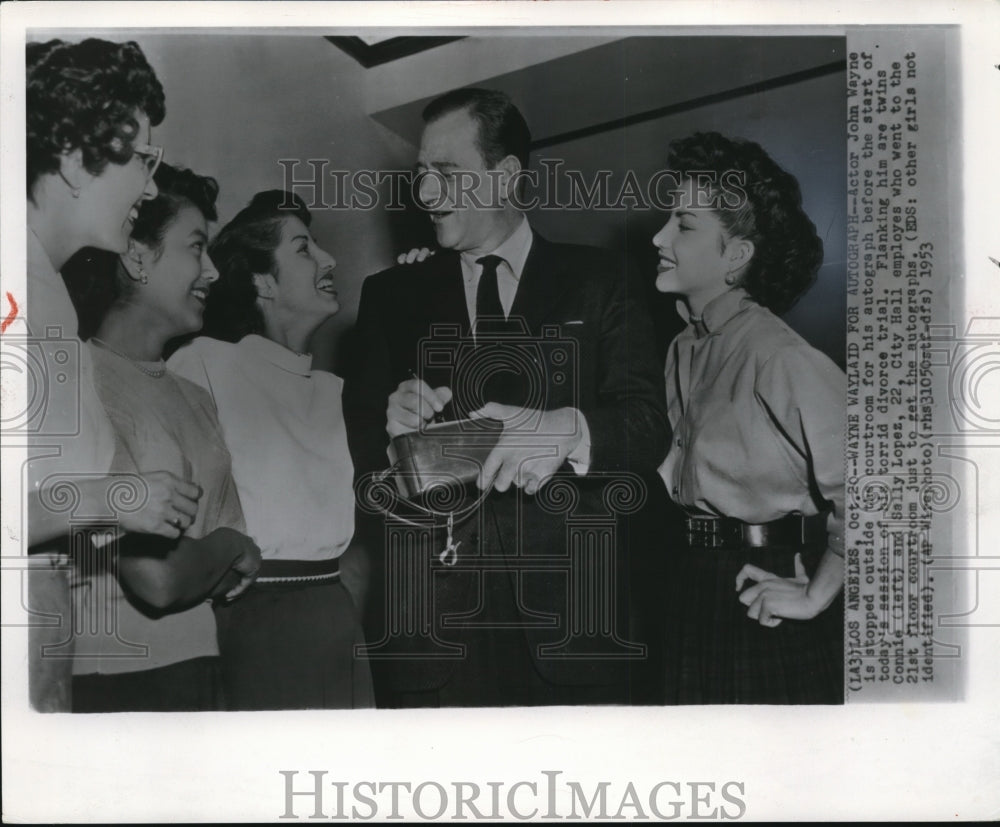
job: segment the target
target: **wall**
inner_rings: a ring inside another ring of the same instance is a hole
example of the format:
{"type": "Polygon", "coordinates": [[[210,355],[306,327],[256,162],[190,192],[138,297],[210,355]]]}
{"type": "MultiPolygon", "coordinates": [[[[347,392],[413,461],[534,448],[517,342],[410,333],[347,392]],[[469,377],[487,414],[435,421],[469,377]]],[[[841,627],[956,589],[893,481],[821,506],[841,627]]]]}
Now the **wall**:
{"type": "MultiPolygon", "coordinates": [[[[216,177],[221,184],[220,219],[225,223],[259,190],[284,187],[284,170],[277,162],[281,158],[329,159],[331,168],[355,169],[412,163],[412,150],[402,139],[370,120],[365,113],[363,67],[319,36],[135,34],[165,87],[168,113],[164,123],[154,131],[154,140],[166,146],[166,159],[216,177]]],[[[363,277],[390,264],[389,216],[379,211],[316,210],[314,214],[313,234],[338,262],[336,273],[343,312],[333,319],[314,344],[318,362],[329,363],[338,337],[353,322],[363,277]]],[[[311,172],[304,163],[296,172],[302,178],[311,172]]]]}
{"type": "MultiPolygon", "coordinates": [[[[623,131],[610,132],[540,150],[539,158],[561,158],[568,168],[591,170],[603,167],[612,171],[611,181],[622,183],[626,169],[633,169],[639,182],[647,181],[656,171],[665,167],[668,142],[696,131],[713,130],[759,142],[781,165],[799,179],[805,208],[825,243],[825,259],[815,285],[786,316],[786,320],[809,341],[840,364],[844,363],[846,319],[846,225],[845,220],[846,182],[844,77],[840,73],[773,90],[761,96],[745,97],[640,124],[623,131]]],[[[589,239],[589,243],[626,250],[652,280],[655,273],[655,252],[650,241],[665,219],[657,209],[632,209],[624,211],[538,211],[534,218],[538,228],[559,240],[589,239]]],[[[672,301],[653,295],[661,314],[670,314],[672,301]]]]}
{"type": "MultiPolygon", "coordinates": [[[[418,129],[411,125],[422,98],[458,85],[515,83],[531,123],[548,135],[641,108],[755,80],[787,63],[787,71],[837,56],[785,43],[745,48],[727,62],[705,40],[644,38],[617,45],[611,38],[473,37],[367,70],[320,36],[232,33],[195,34],[134,32],[121,35],[139,41],[166,89],[168,114],[153,140],[166,146],[166,159],[215,176],[221,184],[220,219],[227,220],[258,190],[285,186],[281,158],[329,159],[331,169],[410,169],[415,159],[418,129]],[[401,111],[411,123],[406,129],[393,126],[401,111]],[[783,47],[789,55],[775,62],[773,51],[783,47]]],[[[564,143],[538,151],[537,157],[559,158],[582,171],[609,168],[617,181],[628,167],[645,176],[663,165],[667,141],[697,129],[711,128],[757,140],[801,180],[807,208],[828,244],[819,283],[788,317],[794,327],[840,362],[843,358],[844,302],[844,100],[842,75],[832,75],[564,143]]],[[[352,326],[364,277],[391,264],[396,253],[433,238],[423,216],[372,210],[314,210],[314,234],[335,257],[342,310],[312,343],[320,366],[334,366],[344,333],[352,326]]],[[[533,218],[541,230],[555,238],[607,245],[628,251],[652,277],[654,268],[649,241],[664,218],[652,211],[632,210],[625,212],[574,211],[537,213],[533,218]]],[[[672,310],[655,295],[666,320],[672,310]]],[[[297,175],[312,174],[303,163],[297,175]]]]}
{"type": "MultiPolygon", "coordinates": [[[[645,35],[592,46],[577,53],[552,56],[540,64],[487,77],[481,84],[506,91],[521,107],[541,148],[532,154],[532,167],[544,173],[543,161],[562,162],[561,170],[577,170],[590,182],[598,170],[607,171],[610,193],[616,196],[630,171],[641,185],[665,165],[668,141],[701,130],[714,130],[760,142],[779,163],[799,178],[807,211],[824,241],[826,256],[816,283],[785,318],[807,339],[843,365],[846,310],[845,280],[846,230],[845,78],[843,70],[819,74],[816,70],[845,59],[843,37],[671,37],[645,35]],[[555,136],[634,118],[632,125],[552,143],[555,136]],[[736,94],[753,85],[762,92],[736,94]],[[643,121],[650,113],[671,111],[643,121]]],[[[661,324],[661,347],[677,329],[672,300],[651,290],[656,263],[650,240],[666,218],[661,212],[632,203],[622,209],[537,209],[530,215],[535,226],[555,239],[588,243],[625,251],[644,277],[661,324]]],[[[419,141],[421,110],[428,98],[420,98],[374,113],[374,117],[415,144],[419,141]]],[[[442,48],[422,56],[429,72],[433,61],[446,66],[449,54],[442,48]]],[[[485,52],[507,46],[507,39],[475,40],[485,52]]],[[[569,195],[563,186],[560,200],[569,195]]]]}

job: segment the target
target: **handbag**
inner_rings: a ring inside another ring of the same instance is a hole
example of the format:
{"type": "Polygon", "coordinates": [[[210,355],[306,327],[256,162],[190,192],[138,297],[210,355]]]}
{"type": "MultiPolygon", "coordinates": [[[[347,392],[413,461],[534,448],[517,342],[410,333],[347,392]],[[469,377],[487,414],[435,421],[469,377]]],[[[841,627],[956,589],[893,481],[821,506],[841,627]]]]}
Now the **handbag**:
{"type": "Polygon", "coordinates": [[[481,468],[503,432],[503,423],[498,420],[482,418],[478,419],[466,419],[428,425],[419,431],[404,433],[391,440],[391,453],[396,458],[393,471],[399,495],[411,501],[426,497],[442,486],[459,488],[475,483],[481,468]]]}
{"type": "MultiPolygon", "coordinates": [[[[447,532],[446,546],[439,556],[440,562],[448,566],[456,565],[459,544],[453,541],[453,527],[471,516],[484,501],[490,489],[483,490],[470,504],[466,504],[468,489],[476,483],[481,469],[503,432],[503,422],[488,417],[428,424],[418,431],[401,434],[391,439],[389,452],[393,461],[391,466],[376,477],[376,482],[382,482],[391,475],[397,492],[406,505],[421,514],[444,519],[447,532]]],[[[388,508],[380,508],[387,517],[412,525],[421,525],[388,508]]]]}

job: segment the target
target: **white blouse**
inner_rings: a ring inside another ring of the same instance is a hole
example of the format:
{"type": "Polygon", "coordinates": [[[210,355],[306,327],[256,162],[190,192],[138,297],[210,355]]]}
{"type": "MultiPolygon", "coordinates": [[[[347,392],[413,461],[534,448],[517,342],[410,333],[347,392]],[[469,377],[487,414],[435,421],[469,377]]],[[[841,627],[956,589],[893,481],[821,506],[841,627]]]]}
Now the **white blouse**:
{"type": "Polygon", "coordinates": [[[263,559],[320,560],[339,557],[350,543],[354,529],[353,464],[349,455],[341,399],[343,380],[330,373],[311,369],[311,356],[297,354],[259,335],[249,335],[235,345],[202,336],[178,351],[168,361],[169,369],[207,389],[215,401],[226,444],[232,457],[232,469],[245,517],[248,535],[261,547],[263,559]]]}

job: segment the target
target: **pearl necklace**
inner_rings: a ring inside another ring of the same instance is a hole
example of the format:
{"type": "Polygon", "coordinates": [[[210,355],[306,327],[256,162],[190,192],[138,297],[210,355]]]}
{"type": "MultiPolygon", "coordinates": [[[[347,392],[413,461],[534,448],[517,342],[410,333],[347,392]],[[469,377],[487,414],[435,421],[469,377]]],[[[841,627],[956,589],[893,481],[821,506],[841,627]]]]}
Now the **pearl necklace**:
{"type": "Polygon", "coordinates": [[[91,337],[91,341],[105,349],[129,362],[142,373],[152,378],[162,378],[166,372],[165,362],[161,359],[154,363],[146,363],[138,361],[116,349],[97,337],[91,337]],[[150,364],[156,365],[156,367],[149,367],[150,364]]]}

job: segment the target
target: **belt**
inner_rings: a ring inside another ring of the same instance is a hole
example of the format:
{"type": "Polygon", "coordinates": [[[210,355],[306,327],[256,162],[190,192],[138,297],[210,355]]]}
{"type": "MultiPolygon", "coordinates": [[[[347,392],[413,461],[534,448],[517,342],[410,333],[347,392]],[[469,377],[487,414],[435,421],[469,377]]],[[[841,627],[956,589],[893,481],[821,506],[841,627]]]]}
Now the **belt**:
{"type": "Polygon", "coordinates": [[[325,560],[311,561],[272,559],[264,559],[255,583],[261,585],[296,582],[320,582],[338,579],[340,575],[339,566],[339,558],[334,558],[325,560]]]}
{"type": "Polygon", "coordinates": [[[747,523],[734,518],[697,514],[687,514],[684,519],[685,540],[688,546],[696,548],[754,548],[785,545],[801,545],[825,542],[827,531],[826,527],[828,514],[824,512],[813,516],[793,514],[765,523],[757,524],[747,523]]]}

